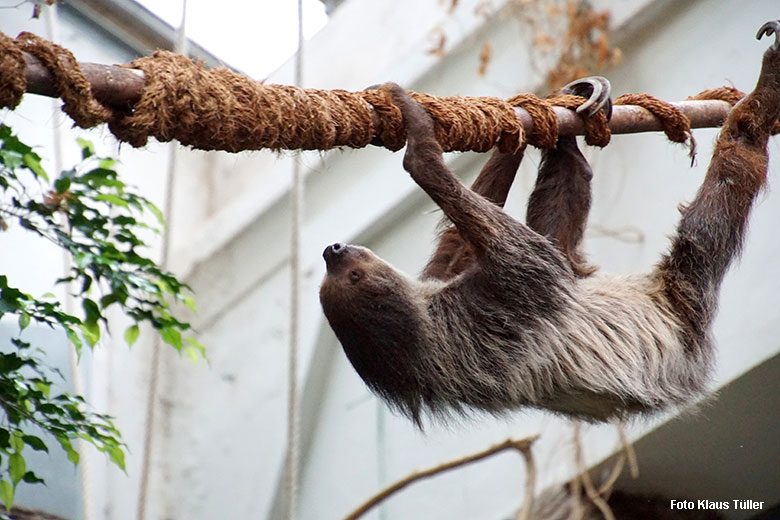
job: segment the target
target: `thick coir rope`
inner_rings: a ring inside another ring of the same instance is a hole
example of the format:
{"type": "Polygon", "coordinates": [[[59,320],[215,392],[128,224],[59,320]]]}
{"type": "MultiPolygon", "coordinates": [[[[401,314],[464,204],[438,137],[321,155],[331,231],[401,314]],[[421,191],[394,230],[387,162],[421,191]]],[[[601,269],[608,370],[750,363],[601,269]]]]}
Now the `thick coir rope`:
{"type": "Polygon", "coordinates": [[[26,89],[26,64],[23,52],[14,40],[0,32],[0,107],[7,107],[13,109],[19,104],[26,89]]]}
{"type": "MultiPolygon", "coordinates": [[[[18,50],[29,53],[39,60],[51,73],[63,101],[62,110],[73,119],[77,126],[84,128],[89,128],[111,120],[112,112],[99,103],[92,95],[89,82],[81,71],[75,58],[71,52],[60,46],[28,32],[21,32],[15,42],[18,50]]],[[[6,52],[5,45],[8,40],[2,40],[0,52],[6,52]]],[[[5,70],[0,70],[5,85],[5,70]]]]}
{"type": "MultiPolygon", "coordinates": [[[[89,84],[70,51],[29,33],[21,33],[15,40],[0,33],[0,106],[14,108],[25,91],[24,51],[33,55],[50,71],[58,94],[64,101],[63,109],[78,126],[86,128],[105,122],[117,138],[137,147],[144,146],[150,136],[164,142],[175,139],[193,149],[237,151],[263,149],[311,149],[326,150],[344,146],[358,148],[377,143],[394,151],[402,148],[405,142],[405,131],[400,113],[383,90],[372,89],[360,92],[308,89],[278,85],[265,85],[223,68],[210,70],[186,57],[165,51],[133,61],[127,67],[143,70],[146,85],[132,111],[102,106],[93,96],[89,84]]],[[[552,106],[576,108],[584,99],[573,96],[555,96],[544,100],[529,94],[519,94],[507,100],[484,97],[437,97],[426,94],[411,93],[433,117],[438,140],[445,151],[487,151],[496,146],[503,151],[514,151],[528,143],[541,148],[553,148],[558,139],[558,122],[552,106]],[[528,137],[513,110],[515,106],[524,108],[533,118],[534,132],[528,137]]],[[[670,139],[680,142],[690,139],[690,123],[683,113],[672,105],[642,93],[619,97],[614,104],[631,103],[644,107],[661,120],[670,139]]],[[[603,113],[585,120],[586,142],[602,147],[609,142],[610,132],[603,113]]],[[[693,99],[721,99],[734,104],[737,90],[715,89],[698,95],[693,99]]]]}
{"type": "MultiPolygon", "coordinates": [[[[603,112],[599,111],[591,117],[584,119],[585,133],[585,142],[590,145],[603,147],[607,145],[611,138],[611,133],[607,125],[607,118],[603,112]]],[[[572,95],[554,95],[547,98],[547,102],[555,106],[561,106],[573,110],[580,106],[583,102],[583,98],[572,95]]]]}
{"type": "MultiPolygon", "coordinates": [[[[681,143],[689,142],[689,156],[694,159],[696,151],[696,142],[692,135],[689,120],[681,111],[669,103],[660,100],[648,94],[626,94],[618,97],[613,103],[617,105],[633,105],[640,106],[651,112],[654,116],[660,120],[664,131],[668,139],[674,142],[681,143]]],[[[721,99],[719,98],[709,98],[712,99],[721,99]]]]}

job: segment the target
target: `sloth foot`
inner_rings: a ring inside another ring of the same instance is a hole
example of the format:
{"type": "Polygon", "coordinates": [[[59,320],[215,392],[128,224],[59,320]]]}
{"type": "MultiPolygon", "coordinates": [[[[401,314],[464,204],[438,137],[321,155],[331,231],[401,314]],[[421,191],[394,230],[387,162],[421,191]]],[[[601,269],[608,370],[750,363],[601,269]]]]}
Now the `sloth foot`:
{"type": "Polygon", "coordinates": [[[758,40],[762,39],[765,35],[775,35],[774,41],[764,53],[761,71],[758,83],[756,87],[756,91],[766,91],[771,92],[773,97],[780,94],[780,21],[772,20],[761,26],[756,36],[758,40]]]}
{"type": "Polygon", "coordinates": [[[433,122],[429,113],[401,87],[395,83],[389,82],[383,85],[381,89],[389,93],[393,102],[401,111],[407,131],[407,138],[410,142],[418,139],[422,140],[427,138],[435,140],[433,122]]]}
{"type": "Polygon", "coordinates": [[[610,83],[606,78],[599,76],[593,76],[576,80],[564,86],[560,91],[561,94],[569,94],[589,98],[585,102],[576,109],[576,112],[590,118],[600,110],[603,110],[609,121],[612,112],[611,87],[610,83]]]}
{"type": "Polygon", "coordinates": [[[780,50],[780,21],[773,20],[764,24],[759,30],[756,36],[756,40],[761,40],[763,36],[768,35],[775,34],[775,41],[770,47],[771,50],[776,51],[780,50]]]}

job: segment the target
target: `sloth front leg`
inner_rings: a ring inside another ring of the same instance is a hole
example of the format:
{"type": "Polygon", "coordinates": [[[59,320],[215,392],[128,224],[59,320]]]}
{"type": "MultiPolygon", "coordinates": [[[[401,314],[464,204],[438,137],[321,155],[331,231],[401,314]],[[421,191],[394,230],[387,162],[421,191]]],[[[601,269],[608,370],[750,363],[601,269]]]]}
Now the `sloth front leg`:
{"type": "MultiPolygon", "coordinates": [[[[436,249],[423,271],[420,278],[447,281],[457,276],[474,264],[475,260],[473,251],[469,244],[463,239],[455,226],[454,227],[445,216],[441,225],[446,227],[439,237],[436,249]]],[[[483,197],[500,208],[503,208],[525,151],[525,146],[513,153],[503,153],[497,150],[493,153],[478,175],[471,187],[471,191],[483,197]]]]}
{"type": "MultiPolygon", "coordinates": [[[[540,271],[557,270],[562,264],[562,258],[547,241],[524,225],[503,212],[501,208],[465,187],[444,163],[442,150],[435,137],[433,123],[429,114],[400,87],[392,82],[382,87],[391,95],[394,103],[402,112],[407,131],[407,145],[403,165],[415,181],[442,210],[445,215],[456,227],[460,236],[473,248],[477,262],[485,269],[495,273],[498,278],[510,274],[505,267],[526,263],[536,265],[540,271]]],[[[493,282],[500,283],[500,279],[496,278],[493,282]]]]}
{"type": "MultiPolygon", "coordinates": [[[[581,179],[591,170],[578,150],[575,138],[561,138],[559,149],[544,153],[536,188],[529,204],[529,228],[552,239],[568,259],[575,273],[584,276],[596,270],[586,266],[578,251],[582,230],[577,238],[576,222],[580,221],[583,228],[590,204],[590,191],[587,179],[583,188],[581,179]],[[571,181],[573,186],[559,188],[559,184],[568,182],[568,171],[577,178],[571,181]],[[562,197],[559,193],[561,189],[565,192],[562,197]]],[[[525,151],[524,146],[512,154],[495,150],[472,184],[471,190],[503,209],[525,151]]],[[[422,279],[451,280],[474,264],[473,251],[454,226],[449,225],[441,234],[435,251],[422,273],[422,279]]],[[[561,93],[580,95],[588,99],[576,111],[586,117],[591,117],[601,109],[611,115],[610,84],[604,77],[590,77],[573,82],[562,89],[561,93]]]]}
{"type": "Polygon", "coordinates": [[[758,37],[775,34],[775,41],[764,54],[761,72],[755,89],[735,106],[729,114],[719,135],[706,176],[694,200],[682,210],[682,216],[669,254],[663,258],[657,269],[663,291],[682,321],[687,324],[690,345],[695,345],[706,335],[717,304],[717,291],[730,263],[740,252],[750,211],[756,196],[766,183],[768,160],[767,146],[769,137],[780,112],[780,21],[771,21],[760,28],[758,37]]]}

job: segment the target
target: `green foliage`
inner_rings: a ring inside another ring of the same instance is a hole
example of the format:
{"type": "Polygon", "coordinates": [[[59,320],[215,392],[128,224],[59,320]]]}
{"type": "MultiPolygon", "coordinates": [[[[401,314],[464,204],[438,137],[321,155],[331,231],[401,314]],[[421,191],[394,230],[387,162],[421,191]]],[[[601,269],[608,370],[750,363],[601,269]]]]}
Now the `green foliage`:
{"type": "Polygon", "coordinates": [[[41,165],[41,158],[28,146],[15,137],[7,126],[0,124],[0,232],[15,224],[68,251],[73,261],[70,273],[55,283],[66,285],[80,303],[80,315],[68,313],[52,293],[36,298],[11,285],[7,277],[0,274],[0,316],[16,315],[20,332],[0,354],[0,407],[7,419],[0,424],[0,498],[10,508],[17,484],[43,482],[27,467],[22,451],[25,446],[37,451],[48,451],[46,441],[28,433],[30,426],[36,426],[57,441],[72,462],[77,465],[79,457],[72,443],[81,438],[106,453],[112,462],[124,469],[124,452],[120,434],[108,416],[88,411],[83,398],[66,394],[52,396],[52,379],[58,373],[42,364],[43,350],[23,340],[23,331],[33,322],[62,331],[79,354],[85,344],[93,348],[100,340],[107,326],[106,313],[109,308],[119,308],[135,322],[124,332],[124,339],[130,347],[138,340],[141,330],[138,324],[147,323],[167,343],[194,359],[204,356],[204,349],[193,337],[187,336],[191,325],[174,317],[172,307],[177,302],[195,310],[187,287],[144,255],[145,243],[139,235],[159,232],[159,228],[145,223],[144,214],[151,213],[159,225],[165,225],[160,210],[147,200],[135,193],[118,178],[114,159],[97,157],[92,143],[79,139],[83,160],[72,169],[62,172],[52,183],[41,165]]]}

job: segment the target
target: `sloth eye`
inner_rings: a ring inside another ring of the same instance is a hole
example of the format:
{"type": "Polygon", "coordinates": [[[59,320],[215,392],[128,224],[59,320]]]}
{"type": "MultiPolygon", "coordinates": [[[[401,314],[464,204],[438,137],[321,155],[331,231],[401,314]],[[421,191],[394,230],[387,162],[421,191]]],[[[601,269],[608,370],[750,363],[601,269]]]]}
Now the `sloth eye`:
{"type": "Polygon", "coordinates": [[[363,272],[359,270],[350,270],[349,274],[349,278],[352,283],[356,282],[360,280],[363,276],[363,272]]]}

